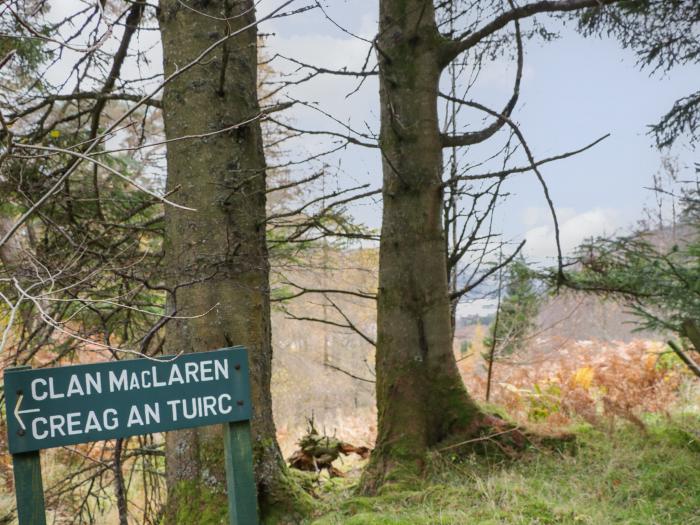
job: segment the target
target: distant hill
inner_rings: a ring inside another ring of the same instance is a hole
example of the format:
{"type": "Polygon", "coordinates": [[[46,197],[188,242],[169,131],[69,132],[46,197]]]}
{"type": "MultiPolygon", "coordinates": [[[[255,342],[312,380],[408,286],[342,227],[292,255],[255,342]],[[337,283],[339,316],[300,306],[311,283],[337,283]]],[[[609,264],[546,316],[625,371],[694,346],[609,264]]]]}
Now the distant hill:
{"type": "MultiPolygon", "coordinates": [[[[637,318],[627,312],[624,306],[613,300],[606,300],[601,297],[565,289],[559,294],[546,300],[541,308],[537,321],[538,327],[532,341],[547,345],[546,341],[554,341],[569,340],[573,341],[588,340],[595,340],[629,342],[636,339],[664,339],[664,334],[638,330],[637,318]]],[[[662,251],[670,250],[674,245],[681,245],[697,234],[697,229],[692,225],[681,223],[644,232],[639,234],[662,251]]],[[[474,326],[479,325],[489,326],[494,314],[460,316],[457,323],[456,338],[460,341],[474,339],[474,326]]]]}
{"type": "Polygon", "coordinates": [[[629,342],[635,339],[657,339],[663,335],[646,331],[635,331],[638,327],[636,318],[625,311],[624,307],[615,302],[579,292],[565,291],[546,302],[541,309],[538,318],[539,333],[537,337],[546,338],[562,338],[574,340],[600,340],[629,342]]]}
{"type": "MultiPolygon", "coordinates": [[[[664,334],[638,330],[637,318],[627,312],[624,306],[613,300],[606,300],[597,296],[566,290],[560,294],[548,300],[541,309],[538,319],[542,337],[578,340],[592,339],[629,342],[634,339],[656,339],[663,338],[664,334]]],[[[697,228],[684,222],[638,233],[661,251],[668,251],[675,245],[683,245],[696,234],[697,228]]]]}

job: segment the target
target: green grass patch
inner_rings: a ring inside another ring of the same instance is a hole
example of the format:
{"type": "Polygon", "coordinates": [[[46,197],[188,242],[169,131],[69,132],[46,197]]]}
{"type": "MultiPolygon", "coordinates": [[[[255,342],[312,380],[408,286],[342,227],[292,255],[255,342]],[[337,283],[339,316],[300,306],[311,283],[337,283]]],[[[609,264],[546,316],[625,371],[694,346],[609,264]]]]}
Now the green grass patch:
{"type": "Polygon", "coordinates": [[[355,496],[353,481],[343,480],[320,492],[322,513],[309,523],[317,525],[520,524],[592,524],[597,525],[620,524],[667,524],[700,525],[700,444],[697,437],[700,430],[700,417],[688,416],[681,423],[649,419],[647,434],[634,427],[622,427],[609,434],[585,427],[576,430],[577,440],[568,452],[549,450],[532,450],[516,461],[494,460],[482,457],[455,458],[437,455],[431,458],[428,476],[419,486],[409,489],[392,490],[373,498],[355,496]]]}

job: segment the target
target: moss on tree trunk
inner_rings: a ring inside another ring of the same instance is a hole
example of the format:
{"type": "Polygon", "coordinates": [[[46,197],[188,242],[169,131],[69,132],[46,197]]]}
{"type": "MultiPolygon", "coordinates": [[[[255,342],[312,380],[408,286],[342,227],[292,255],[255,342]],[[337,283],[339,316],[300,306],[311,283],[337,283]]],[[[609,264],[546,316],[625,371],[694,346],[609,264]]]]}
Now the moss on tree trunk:
{"type": "MultiPolygon", "coordinates": [[[[249,122],[227,132],[200,138],[169,142],[167,150],[167,189],[179,203],[197,209],[193,212],[166,207],[166,280],[171,291],[168,306],[180,315],[194,318],[171,320],[167,326],[166,349],[169,353],[203,351],[241,344],[249,349],[252,392],[255,465],[261,513],[266,522],[295,522],[310,506],[310,499],[289,479],[275,436],[270,391],[272,350],[271,342],[268,256],[265,237],[266,175],[260,121],[249,120],[259,114],[257,95],[257,33],[254,27],[228,40],[186,73],[164,86],[163,104],[166,137],[170,140],[188,135],[214,132],[238,123],[249,122]]],[[[165,522],[174,525],[222,523],[226,513],[222,434],[219,426],[168,433],[166,446],[166,470],[169,495],[165,522]]],[[[210,17],[195,13],[176,0],[161,0],[159,16],[166,76],[187,64],[212,43],[254,21],[255,13],[253,0],[196,2],[193,7],[210,17]]]]}
{"type": "Polygon", "coordinates": [[[426,452],[437,444],[455,437],[476,432],[484,417],[467,393],[458,371],[452,348],[451,313],[443,223],[442,148],[438,122],[437,97],[441,70],[439,52],[442,41],[435,24],[433,3],[420,0],[381,0],[379,37],[377,42],[380,82],[381,124],[380,140],[383,162],[383,217],[380,250],[377,359],[378,441],[362,483],[363,492],[371,493],[387,483],[409,481],[422,473],[426,452]]]}

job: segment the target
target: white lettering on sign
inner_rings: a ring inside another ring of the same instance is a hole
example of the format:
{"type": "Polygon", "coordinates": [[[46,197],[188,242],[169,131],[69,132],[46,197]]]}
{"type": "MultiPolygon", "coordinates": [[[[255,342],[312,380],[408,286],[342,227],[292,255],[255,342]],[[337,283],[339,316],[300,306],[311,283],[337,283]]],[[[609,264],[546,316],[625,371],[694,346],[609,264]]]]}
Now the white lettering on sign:
{"type": "Polygon", "coordinates": [[[142,426],[161,422],[160,413],[160,406],[158,402],[153,404],[144,404],[142,412],[137,405],[133,405],[130,410],[127,424],[127,428],[137,425],[142,426]]]}
{"type": "Polygon", "coordinates": [[[184,381],[180,372],[179,368],[177,364],[174,364],[171,369],[171,370],[169,378],[169,384],[173,384],[177,383],[184,384],[184,381]]]}
{"type": "Polygon", "coordinates": [[[82,430],[77,427],[80,423],[79,419],[81,414],[78,411],[73,413],[69,413],[66,418],[67,420],[68,434],[73,435],[82,434],[82,430]]]}
{"type": "Polygon", "coordinates": [[[97,372],[96,374],[85,373],[86,391],[89,396],[94,392],[97,393],[102,393],[101,373],[97,372]]]}
{"type": "Polygon", "coordinates": [[[37,440],[41,440],[61,436],[86,434],[92,432],[100,432],[104,430],[114,430],[119,426],[118,415],[115,409],[105,409],[100,418],[94,411],[89,411],[84,421],[80,412],[76,412],[70,413],[65,416],[61,415],[53,415],[48,418],[40,417],[33,419],[31,426],[32,436],[37,440]]]}
{"type": "Polygon", "coordinates": [[[199,363],[200,367],[201,374],[200,375],[201,381],[209,381],[213,380],[212,372],[211,368],[212,362],[211,360],[206,360],[199,363]]]}
{"type": "Polygon", "coordinates": [[[127,370],[122,370],[118,377],[113,371],[109,371],[109,382],[110,392],[120,391],[123,390],[127,390],[128,381],[127,370]]]}
{"type": "Polygon", "coordinates": [[[37,401],[41,401],[46,399],[47,395],[45,392],[39,393],[37,389],[38,385],[41,384],[45,386],[47,381],[42,378],[36,378],[31,383],[31,388],[32,398],[37,401]]]}
{"type": "Polygon", "coordinates": [[[207,396],[188,399],[179,399],[166,401],[171,409],[172,420],[175,422],[179,420],[181,416],[185,419],[189,420],[197,418],[229,414],[232,410],[231,401],[231,396],[225,393],[218,396],[207,396]]]}
{"type": "Polygon", "coordinates": [[[234,411],[232,395],[226,393],[214,395],[204,395],[128,405],[123,408],[113,408],[78,411],[76,406],[71,406],[69,399],[107,393],[138,392],[139,398],[149,399],[142,390],[172,386],[178,387],[195,383],[226,380],[230,379],[228,358],[203,360],[198,362],[172,363],[150,366],[134,371],[129,370],[84,372],[74,373],[60,377],[35,378],[29,383],[25,396],[36,402],[63,400],[60,404],[66,407],[66,414],[46,413],[42,407],[22,408],[23,395],[19,394],[14,413],[22,431],[27,431],[37,441],[86,435],[115,430],[119,428],[136,428],[165,423],[169,420],[180,423],[229,415],[234,411]]]}
{"type": "Polygon", "coordinates": [[[76,395],[84,396],[84,392],[82,387],[77,375],[72,375],[70,378],[68,387],[67,396],[70,397],[76,395]]]}
{"type": "MultiPolygon", "coordinates": [[[[111,408],[106,410],[100,415],[91,410],[85,416],[80,412],[72,412],[65,415],[52,415],[47,418],[42,416],[34,418],[31,424],[31,431],[34,439],[41,440],[58,437],[86,434],[108,430],[115,430],[119,425],[118,413],[116,409],[111,408]]],[[[232,399],[229,394],[225,393],[218,396],[204,396],[185,399],[170,400],[165,403],[170,407],[173,422],[183,419],[188,420],[230,414],[233,408],[231,403],[232,399]]],[[[127,428],[161,423],[160,402],[130,406],[126,424],[127,428]]]]}
{"type": "MultiPolygon", "coordinates": [[[[80,412],[72,412],[65,415],[52,415],[47,418],[40,416],[33,419],[31,423],[31,431],[34,439],[41,440],[49,438],[86,434],[108,430],[115,430],[119,425],[118,413],[116,409],[110,408],[103,411],[101,415],[92,410],[88,411],[86,415],[80,412]]],[[[225,393],[218,396],[206,396],[183,399],[170,400],[165,402],[170,408],[173,423],[183,419],[188,420],[229,414],[233,409],[231,402],[232,397],[225,393]]],[[[160,403],[155,402],[142,405],[132,405],[129,410],[126,427],[143,426],[161,423],[160,403]]]]}
{"type": "Polygon", "coordinates": [[[93,373],[85,373],[83,377],[77,374],[71,374],[65,394],[62,392],[57,392],[54,383],[54,378],[48,378],[48,380],[41,378],[34,379],[30,386],[32,398],[37,401],[42,401],[48,398],[53,399],[68,398],[78,396],[90,395],[94,393],[98,394],[102,393],[102,381],[101,372],[93,373]]]}
{"type": "Polygon", "coordinates": [[[137,406],[133,405],[130,410],[129,416],[127,424],[127,428],[135,425],[143,426],[144,424],[137,406]]]}
{"type": "MultiPolygon", "coordinates": [[[[169,373],[160,372],[160,376],[156,366],[137,372],[131,372],[124,370],[117,372],[110,370],[107,374],[106,386],[109,392],[122,392],[193,383],[223,380],[229,379],[229,368],[228,359],[220,360],[204,360],[200,362],[190,362],[184,364],[184,371],[177,363],[171,363],[169,373]]],[[[96,373],[74,374],[69,377],[68,384],[62,388],[54,383],[54,378],[37,378],[32,381],[30,386],[32,398],[36,401],[76,397],[103,393],[103,379],[101,371],[96,373]]]]}

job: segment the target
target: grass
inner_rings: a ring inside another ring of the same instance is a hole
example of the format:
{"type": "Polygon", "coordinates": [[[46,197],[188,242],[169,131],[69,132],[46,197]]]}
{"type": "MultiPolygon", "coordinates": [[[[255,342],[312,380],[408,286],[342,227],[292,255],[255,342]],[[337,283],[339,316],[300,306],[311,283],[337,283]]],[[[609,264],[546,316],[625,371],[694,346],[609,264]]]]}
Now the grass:
{"type": "Polygon", "coordinates": [[[648,428],[645,434],[635,427],[623,426],[608,434],[587,426],[576,429],[577,440],[570,451],[564,453],[551,450],[532,450],[516,461],[500,461],[474,456],[466,459],[432,456],[426,482],[412,490],[388,491],[374,498],[360,497],[354,494],[353,480],[329,480],[320,490],[322,511],[311,523],[315,525],[380,525],[553,524],[600,525],[617,524],[700,525],[700,443],[697,436],[700,429],[700,417],[695,415],[673,420],[647,419],[648,428]]]}

